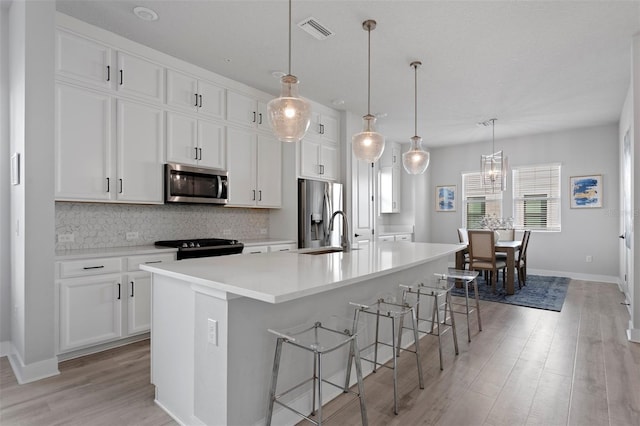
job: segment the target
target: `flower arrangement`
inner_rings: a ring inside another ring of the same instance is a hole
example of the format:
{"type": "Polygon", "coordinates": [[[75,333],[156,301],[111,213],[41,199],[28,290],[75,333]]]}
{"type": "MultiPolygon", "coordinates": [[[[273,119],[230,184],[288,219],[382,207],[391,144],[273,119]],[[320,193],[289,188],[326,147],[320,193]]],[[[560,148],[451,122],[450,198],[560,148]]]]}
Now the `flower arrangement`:
{"type": "Polygon", "coordinates": [[[482,228],[489,229],[494,231],[497,229],[513,229],[513,223],[514,219],[512,217],[504,218],[500,218],[495,215],[489,215],[481,218],[479,224],[482,228]]]}

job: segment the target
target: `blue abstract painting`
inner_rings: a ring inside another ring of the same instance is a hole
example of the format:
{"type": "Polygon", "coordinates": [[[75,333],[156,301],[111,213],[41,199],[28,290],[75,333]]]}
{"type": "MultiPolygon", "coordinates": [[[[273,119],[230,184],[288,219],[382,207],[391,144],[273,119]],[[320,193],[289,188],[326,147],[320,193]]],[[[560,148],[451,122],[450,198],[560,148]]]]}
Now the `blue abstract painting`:
{"type": "Polygon", "coordinates": [[[589,176],[583,176],[571,177],[571,208],[579,208],[602,207],[602,175],[593,175],[589,176]]]}
{"type": "Polygon", "coordinates": [[[455,211],[456,197],[456,185],[451,185],[447,186],[436,186],[436,211],[455,211]]]}

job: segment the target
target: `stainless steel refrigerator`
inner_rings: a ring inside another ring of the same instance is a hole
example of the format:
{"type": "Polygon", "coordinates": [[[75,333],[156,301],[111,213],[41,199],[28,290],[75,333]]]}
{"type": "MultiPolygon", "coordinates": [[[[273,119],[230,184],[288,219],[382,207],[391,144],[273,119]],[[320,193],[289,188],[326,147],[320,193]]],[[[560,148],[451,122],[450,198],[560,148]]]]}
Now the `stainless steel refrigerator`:
{"type": "Polygon", "coordinates": [[[343,188],[342,184],[304,179],[298,179],[298,248],[330,246],[340,246],[340,237],[342,233],[342,218],[337,215],[334,225],[334,231],[329,231],[329,222],[334,212],[343,209],[343,188]]]}

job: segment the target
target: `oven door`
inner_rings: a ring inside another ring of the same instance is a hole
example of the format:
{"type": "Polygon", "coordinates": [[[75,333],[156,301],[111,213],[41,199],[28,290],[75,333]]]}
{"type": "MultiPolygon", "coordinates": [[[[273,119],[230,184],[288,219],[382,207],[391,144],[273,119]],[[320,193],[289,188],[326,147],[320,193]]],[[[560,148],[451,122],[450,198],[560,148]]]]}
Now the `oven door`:
{"type": "Polygon", "coordinates": [[[227,191],[228,183],[226,171],[167,163],[165,169],[165,202],[187,203],[227,204],[228,200],[228,195],[227,191]]]}

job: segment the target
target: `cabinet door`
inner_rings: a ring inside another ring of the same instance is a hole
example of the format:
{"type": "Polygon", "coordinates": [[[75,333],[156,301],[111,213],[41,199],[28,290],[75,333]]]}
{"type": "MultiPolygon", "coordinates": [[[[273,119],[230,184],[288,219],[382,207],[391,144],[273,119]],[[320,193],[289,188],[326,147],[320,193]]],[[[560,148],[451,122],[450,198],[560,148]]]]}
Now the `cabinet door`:
{"type": "Polygon", "coordinates": [[[173,70],[167,69],[167,82],[166,86],[167,90],[167,97],[166,101],[168,105],[188,111],[192,111],[194,112],[198,110],[198,100],[196,97],[198,93],[198,83],[197,79],[188,75],[173,70]]]}
{"type": "Polygon", "coordinates": [[[226,170],[226,153],[225,126],[212,122],[198,120],[198,133],[199,159],[198,164],[201,166],[226,170]]]}
{"type": "Polygon", "coordinates": [[[320,123],[320,132],[323,138],[329,141],[338,142],[338,136],[339,132],[338,125],[338,120],[336,117],[328,115],[322,115],[320,123]]]}
{"type": "Polygon", "coordinates": [[[60,29],[56,30],[56,71],[58,75],[72,78],[79,81],[93,85],[102,89],[109,89],[115,76],[116,72],[111,65],[111,49],[104,45],[94,41],[60,29]]]}
{"type": "Polygon", "coordinates": [[[227,92],[227,120],[238,124],[255,126],[258,121],[257,103],[256,99],[240,93],[229,90],[227,92]]]}
{"type": "Polygon", "coordinates": [[[190,116],[171,112],[166,112],[167,157],[167,161],[181,164],[194,165],[198,164],[199,152],[197,151],[198,145],[198,120],[190,116]]]}
{"type": "Polygon", "coordinates": [[[256,124],[259,129],[268,130],[272,129],[268,121],[267,108],[267,103],[262,101],[257,101],[257,109],[256,124]]]}
{"type": "Polygon", "coordinates": [[[115,184],[112,173],[112,102],[110,97],[103,93],[56,83],[55,110],[55,198],[61,200],[105,201],[110,199],[110,191],[115,184]]]}
{"type": "Polygon", "coordinates": [[[122,288],[119,275],[107,275],[84,278],[62,280],[58,282],[59,312],[59,350],[63,352],[85,346],[101,343],[121,337],[121,304],[123,292],[127,290],[122,288]]]}
{"type": "Polygon", "coordinates": [[[282,203],[282,143],[274,138],[259,135],[257,145],[257,205],[264,207],[281,207],[282,203]]]}
{"type": "Polygon", "coordinates": [[[229,127],[227,130],[227,156],[229,205],[240,206],[255,206],[257,198],[257,193],[255,184],[256,180],[256,137],[255,132],[248,130],[243,130],[229,127]]]}
{"type": "Polygon", "coordinates": [[[300,143],[301,169],[300,171],[301,175],[309,177],[316,177],[320,176],[321,169],[320,158],[321,141],[307,138],[302,140],[300,143]]]}
{"type": "Polygon", "coordinates": [[[137,56],[122,52],[117,52],[118,71],[116,87],[119,92],[126,93],[137,96],[143,96],[150,100],[160,102],[163,100],[163,67],[137,56]]]}
{"type": "Polygon", "coordinates": [[[151,314],[151,274],[147,272],[132,273],[127,275],[127,293],[126,297],[127,301],[127,334],[129,335],[146,332],[150,330],[151,314]]]}
{"type": "Polygon", "coordinates": [[[150,203],[163,203],[163,114],[160,109],[133,101],[118,100],[117,107],[117,136],[118,168],[117,199],[123,201],[132,201],[150,203]]]}
{"type": "Polygon", "coordinates": [[[225,110],[225,89],[222,87],[206,81],[200,80],[198,84],[199,106],[199,113],[214,118],[223,119],[225,110]]]}
{"type": "Polygon", "coordinates": [[[332,143],[328,143],[324,142],[321,146],[320,158],[322,167],[321,168],[321,177],[332,180],[337,180],[339,172],[339,153],[338,146],[332,143]]]}

